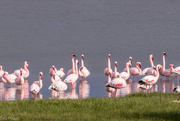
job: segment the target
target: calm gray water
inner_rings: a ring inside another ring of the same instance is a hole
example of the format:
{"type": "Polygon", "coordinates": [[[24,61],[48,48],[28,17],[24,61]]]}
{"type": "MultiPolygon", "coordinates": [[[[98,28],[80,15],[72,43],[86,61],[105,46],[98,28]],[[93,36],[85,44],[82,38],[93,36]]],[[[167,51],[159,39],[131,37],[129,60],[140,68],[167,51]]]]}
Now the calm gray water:
{"type": "MultiPolygon", "coordinates": [[[[171,63],[176,66],[180,65],[179,47],[180,45],[180,23],[179,25],[180,17],[180,6],[179,8],[180,1],[176,0],[136,0],[132,1],[128,0],[95,0],[91,1],[87,0],[34,0],[29,1],[19,0],[1,0],[0,7],[0,57],[1,55],[0,63],[3,67],[3,69],[11,73],[15,70],[23,67],[24,61],[28,62],[30,71],[30,75],[27,79],[28,83],[24,86],[24,90],[17,90],[17,88],[8,88],[8,85],[1,84],[1,100],[8,100],[28,98],[32,97],[28,90],[28,86],[38,79],[39,70],[45,74],[43,80],[44,86],[40,92],[42,98],[52,98],[57,94],[52,94],[48,89],[50,77],[48,73],[49,69],[54,64],[58,70],[62,66],[66,73],[71,67],[71,55],[74,53],[80,61],[81,54],[85,54],[85,65],[92,74],[87,79],[87,84],[82,89],[81,84],[78,79],[77,81],[75,90],[71,91],[67,90],[64,95],[67,97],[81,98],[86,97],[106,97],[107,94],[104,88],[105,78],[103,71],[107,66],[107,54],[111,53],[111,64],[113,69],[114,61],[118,61],[118,70],[120,73],[131,55],[133,59],[133,66],[139,60],[142,64],[142,70],[146,67],[150,66],[149,57],[150,53],[154,55],[154,64],[162,64],[162,52],[167,52],[166,67],[171,63]],[[82,94],[82,90],[86,94],[82,94]]],[[[177,81],[176,80],[159,82],[154,88],[155,91],[171,92],[172,88],[177,85],[177,81]]],[[[129,93],[136,92],[136,86],[137,82],[141,77],[136,76],[136,83],[129,83],[126,89],[120,90],[120,95],[125,95],[129,93]]]]}

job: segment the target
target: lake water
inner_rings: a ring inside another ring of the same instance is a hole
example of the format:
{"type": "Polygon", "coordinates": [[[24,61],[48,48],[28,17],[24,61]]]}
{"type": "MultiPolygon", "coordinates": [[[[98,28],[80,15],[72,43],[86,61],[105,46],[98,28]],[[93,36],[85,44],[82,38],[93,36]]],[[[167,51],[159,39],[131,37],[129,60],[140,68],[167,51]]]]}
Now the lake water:
{"type": "MultiPolygon", "coordinates": [[[[23,67],[24,61],[27,61],[29,65],[30,75],[22,89],[18,89],[15,87],[8,88],[8,84],[0,83],[0,100],[28,99],[33,97],[29,92],[29,87],[34,81],[38,80],[38,75],[41,70],[44,74],[43,81],[43,86],[37,98],[76,98],[99,97],[107,97],[108,95],[104,88],[106,78],[103,71],[107,66],[107,55],[111,53],[111,67],[114,68],[114,61],[118,61],[118,71],[120,72],[124,69],[129,57],[132,56],[133,60],[132,66],[134,67],[136,62],[139,61],[142,63],[142,69],[150,66],[149,57],[150,53],[154,55],[154,65],[162,64],[162,52],[167,52],[166,63],[166,69],[171,62],[175,67],[180,65],[179,47],[180,45],[180,15],[179,17],[180,7],[179,8],[180,1],[176,0],[150,0],[136,0],[132,1],[128,0],[95,0],[91,1],[87,0],[50,0],[30,0],[32,1],[16,0],[12,1],[8,0],[1,0],[0,9],[0,38],[0,57],[1,55],[0,63],[5,71],[11,73],[15,70],[23,67]],[[53,64],[58,69],[62,67],[67,72],[71,67],[71,54],[76,54],[76,59],[80,60],[81,53],[85,55],[85,65],[91,73],[86,82],[82,82],[78,79],[75,86],[70,90],[68,89],[58,97],[56,93],[48,90],[50,83],[49,69],[53,64]]],[[[152,91],[160,91],[170,93],[177,84],[177,79],[173,79],[170,81],[164,80],[159,82],[152,87],[152,91]]],[[[134,82],[128,82],[128,86],[118,92],[119,97],[130,93],[142,91],[136,89],[138,80],[143,77],[137,76],[134,82]]]]}

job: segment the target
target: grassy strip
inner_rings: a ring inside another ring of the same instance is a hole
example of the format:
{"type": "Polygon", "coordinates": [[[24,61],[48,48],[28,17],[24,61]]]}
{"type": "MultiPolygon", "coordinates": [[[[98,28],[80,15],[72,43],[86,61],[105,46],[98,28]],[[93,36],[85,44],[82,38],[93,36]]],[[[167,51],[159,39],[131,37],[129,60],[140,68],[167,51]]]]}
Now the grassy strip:
{"type": "Polygon", "coordinates": [[[111,98],[99,98],[77,99],[67,99],[63,100],[55,99],[33,100],[13,101],[1,101],[0,104],[0,120],[4,119],[9,120],[14,120],[10,118],[14,118],[16,120],[33,120],[31,121],[39,120],[37,121],[44,120],[42,121],[49,120],[61,120],[59,121],[66,120],[64,121],[71,120],[77,120],[75,121],[84,120],[109,120],[113,121],[126,120],[124,121],[131,120],[170,120],[180,120],[180,103],[173,103],[172,101],[178,98],[176,94],[154,93],[147,94],[145,93],[138,93],[136,94],[131,94],[127,96],[123,97],[111,98]]]}

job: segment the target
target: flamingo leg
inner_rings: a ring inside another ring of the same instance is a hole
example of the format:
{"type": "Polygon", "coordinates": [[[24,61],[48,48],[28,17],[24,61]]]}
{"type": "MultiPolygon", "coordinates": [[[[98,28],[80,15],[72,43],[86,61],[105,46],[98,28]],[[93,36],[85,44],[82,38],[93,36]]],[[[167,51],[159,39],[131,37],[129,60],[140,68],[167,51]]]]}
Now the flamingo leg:
{"type": "Polygon", "coordinates": [[[114,97],[117,97],[117,89],[115,89],[115,92],[114,97]]]}
{"type": "Polygon", "coordinates": [[[146,84],[146,88],[145,92],[147,92],[147,86],[146,84]]]}
{"type": "Polygon", "coordinates": [[[148,91],[150,94],[150,84],[149,87],[149,91],[148,91]]]}
{"type": "Polygon", "coordinates": [[[179,87],[179,74],[178,76],[177,83],[179,87]]]}
{"type": "Polygon", "coordinates": [[[135,82],[135,76],[133,76],[133,82],[135,82]]]}

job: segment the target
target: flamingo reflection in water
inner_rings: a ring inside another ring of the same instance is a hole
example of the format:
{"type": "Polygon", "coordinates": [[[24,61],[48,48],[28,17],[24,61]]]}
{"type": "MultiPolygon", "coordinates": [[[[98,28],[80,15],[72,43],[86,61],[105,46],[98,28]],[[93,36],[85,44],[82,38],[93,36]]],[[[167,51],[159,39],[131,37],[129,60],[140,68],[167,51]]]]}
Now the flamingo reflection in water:
{"type": "Polygon", "coordinates": [[[74,99],[78,99],[78,95],[76,91],[76,89],[77,83],[75,81],[73,85],[70,84],[69,87],[70,85],[69,90],[66,94],[66,98],[74,99]]]}
{"type": "Polygon", "coordinates": [[[89,96],[90,89],[90,85],[88,84],[87,80],[80,80],[79,83],[79,98],[88,98],[89,96]]]}
{"type": "Polygon", "coordinates": [[[132,91],[131,87],[132,81],[133,80],[129,79],[127,80],[126,81],[126,86],[125,87],[118,90],[117,92],[117,96],[124,96],[130,94],[132,91]]]}

